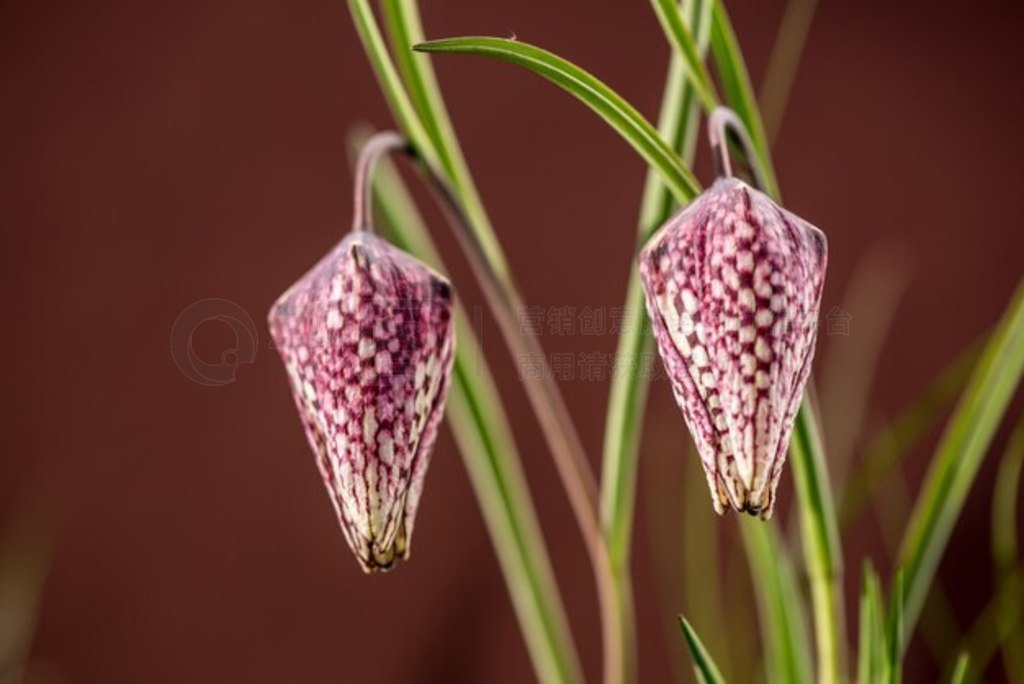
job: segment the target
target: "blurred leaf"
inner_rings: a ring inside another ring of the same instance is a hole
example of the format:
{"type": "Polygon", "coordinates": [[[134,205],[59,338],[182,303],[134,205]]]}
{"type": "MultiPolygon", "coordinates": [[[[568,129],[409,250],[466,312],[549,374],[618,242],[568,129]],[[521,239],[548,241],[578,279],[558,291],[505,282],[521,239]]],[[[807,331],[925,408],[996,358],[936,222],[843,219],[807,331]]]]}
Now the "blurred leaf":
{"type": "Polygon", "coordinates": [[[902,681],[902,661],[904,637],[905,591],[904,571],[900,569],[896,575],[894,593],[891,602],[892,603],[889,624],[887,630],[887,681],[891,684],[897,684],[902,681]]]}
{"type": "Polygon", "coordinates": [[[817,373],[821,412],[826,439],[831,477],[838,483],[844,482],[855,451],[863,433],[883,350],[891,332],[899,306],[910,282],[910,258],[901,242],[888,238],[873,243],[858,261],[842,295],[841,310],[855,313],[855,334],[848,336],[829,336],[828,354],[819,362],[817,373]]]}
{"type": "Polygon", "coordinates": [[[678,619],[690,651],[698,681],[702,684],[724,684],[724,680],[721,675],[718,668],[704,647],[698,636],[686,619],[680,615],[678,619]]]}
{"type": "Polygon", "coordinates": [[[53,548],[51,535],[33,519],[25,518],[18,512],[18,517],[7,525],[0,542],[0,684],[14,684],[23,680],[39,615],[39,606],[50,567],[53,548]]]}
{"type": "Polygon", "coordinates": [[[1021,477],[1024,470],[1024,414],[1019,419],[1000,462],[995,481],[995,490],[992,502],[992,544],[996,586],[996,593],[999,598],[995,605],[999,639],[1002,643],[1003,662],[1010,681],[1024,681],[1024,632],[1020,627],[1021,614],[1024,609],[1024,594],[1021,590],[1020,575],[1017,569],[1019,562],[1017,543],[1019,532],[1017,527],[1021,477]]]}
{"type": "Polygon", "coordinates": [[[906,616],[903,643],[914,627],[943,553],[981,463],[1024,370],[1024,282],[1021,283],[996,331],[987,345],[934,456],[905,535],[899,563],[906,573],[906,616]]]}
{"type": "Polygon", "coordinates": [[[863,570],[863,584],[860,602],[857,684],[873,684],[884,680],[886,653],[886,640],[884,620],[884,609],[878,576],[869,562],[865,562],[863,570]]]}
{"type": "Polygon", "coordinates": [[[813,668],[810,660],[811,646],[804,619],[804,604],[785,546],[781,543],[776,525],[753,519],[742,519],[740,526],[750,568],[751,579],[758,601],[762,637],[766,654],[767,681],[785,683],[813,682],[813,668]]]}
{"type": "Polygon", "coordinates": [[[488,56],[524,67],[546,78],[582,101],[608,123],[651,165],[659,170],[664,180],[680,203],[689,202],[701,190],[697,180],[671,147],[633,106],[595,77],[573,64],[545,50],[519,41],[489,37],[465,37],[430,41],[416,45],[413,49],[423,52],[464,53],[488,56]]]}
{"type": "Polygon", "coordinates": [[[788,0],[765,71],[765,76],[762,85],[760,102],[768,140],[772,145],[777,140],[783,117],[808,34],[815,14],[817,0],[788,0]]]}
{"type": "Polygon", "coordinates": [[[902,460],[924,437],[953,402],[966,383],[983,347],[983,340],[978,340],[958,355],[954,361],[942,371],[916,399],[903,409],[889,427],[880,431],[867,448],[864,456],[860,461],[860,467],[851,473],[844,486],[840,511],[841,526],[845,528],[852,522],[877,491],[879,486],[902,460]]]}
{"type": "Polygon", "coordinates": [[[963,652],[959,657],[952,676],[950,680],[951,684],[963,684],[967,681],[967,677],[970,661],[969,654],[963,652]]]}

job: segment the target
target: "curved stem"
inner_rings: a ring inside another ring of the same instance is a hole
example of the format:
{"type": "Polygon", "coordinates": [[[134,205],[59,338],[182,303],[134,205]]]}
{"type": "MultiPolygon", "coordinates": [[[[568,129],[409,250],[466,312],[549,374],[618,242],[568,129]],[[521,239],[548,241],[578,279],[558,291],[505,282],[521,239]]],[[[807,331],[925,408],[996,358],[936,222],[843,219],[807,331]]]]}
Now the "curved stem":
{"type": "Polygon", "coordinates": [[[716,177],[731,177],[735,176],[728,148],[728,133],[732,132],[740,146],[750,166],[757,188],[765,191],[768,187],[766,171],[761,163],[752,140],[744,124],[734,111],[724,106],[718,106],[710,114],[708,125],[708,134],[716,177]]]}
{"type": "Polygon", "coordinates": [[[384,131],[375,134],[362,146],[355,166],[354,179],[353,217],[352,231],[374,231],[372,211],[372,194],[373,190],[372,177],[374,167],[381,156],[392,151],[403,150],[407,152],[412,150],[407,140],[395,131],[384,131]]]}

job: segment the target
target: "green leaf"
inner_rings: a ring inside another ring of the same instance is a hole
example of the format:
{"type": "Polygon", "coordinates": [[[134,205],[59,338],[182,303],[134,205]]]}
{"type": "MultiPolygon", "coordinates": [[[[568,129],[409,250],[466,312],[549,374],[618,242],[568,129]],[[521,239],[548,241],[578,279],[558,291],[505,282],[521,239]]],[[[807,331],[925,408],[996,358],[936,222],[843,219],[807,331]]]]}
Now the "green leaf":
{"type": "MultiPolygon", "coordinates": [[[[583,681],[567,620],[508,419],[476,335],[462,306],[456,303],[456,333],[458,341],[446,416],[457,442],[498,557],[525,640],[539,680],[546,683],[573,683],[583,681]]],[[[377,220],[394,244],[441,270],[445,270],[429,232],[399,174],[389,160],[381,159],[373,178],[377,220]]],[[[356,133],[350,136],[354,149],[369,135],[356,133]]]]}
{"type": "Polygon", "coordinates": [[[490,37],[464,37],[431,41],[413,46],[416,51],[473,54],[487,56],[522,66],[544,77],[582,101],[606,121],[650,164],[659,170],[664,180],[680,203],[689,202],[699,191],[699,183],[671,147],[633,106],[595,77],[577,66],[541,48],[519,41],[490,37]]]}
{"type": "Polygon", "coordinates": [[[760,104],[769,143],[774,144],[781,126],[783,113],[786,107],[805,44],[814,16],[818,0],[789,0],[778,29],[762,82],[760,104]]]}
{"type": "Polygon", "coordinates": [[[717,70],[725,95],[725,100],[744,123],[756,149],[759,161],[763,169],[767,185],[765,192],[775,198],[779,199],[779,189],[771,159],[765,130],[747,68],[734,31],[722,1],[716,0],[714,4],[711,46],[717,70]]]}
{"type": "Polygon", "coordinates": [[[900,563],[906,574],[906,614],[904,639],[913,630],[943,553],[980,466],[1024,371],[1024,281],[1022,281],[996,331],[988,343],[937,449],[911,517],[901,548],[900,563]]]}
{"type": "Polygon", "coordinates": [[[687,26],[682,10],[675,0],[652,0],[652,4],[665,33],[676,52],[682,59],[683,66],[705,109],[709,111],[717,105],[718,101],[711,79],[704,65],[702,51],[687,26]]]}
{"type": "Polygon", "coordinates": [[[739,523],[750,570],[752,584],[758,601],[762,637],[764,644],[767,668],[767,681],[787,683],[813,682],[813,670],[810,658],[809,640],[803,614],[803,601],[787,550],[782,543],[776,525],[758,520],[746,518],[739,523]]]}
{"type": "Polygon", "coordinates": [[[857,684],[875,684],[884,679],[885,646],[886,642],[884,620],[884,610],[879,581],[877,575],[869,562],[865,562],[863,572],[863,584],[860,601],[857,682],[857,684]]]}
{"type": "Polygon", "coordinates": [[[996,594],[995,619],[999,639],[1002,643],[1003,662],[1009,679],[1013,681],[1024,681],[1024,630],[1020,624],[1021,607],[1024,603],[1020,580],[1018,547],[1017,511],[1020,499],[1021,476],[1024,471],[1024,414],[1019,419],[1001,460],[996,476],[992,507],[992,545],[996,584],[996,594]]]}
{"type": "Polygon", "coordinates": [[[724,684],[724,680],[721,675],[719,670],[710,655],[706,650],[698,636],[687,620],[681,614],[678,619],[689,649],[698,681],[704,684],[724,684]]]}
{"type": "Polygon", "coordinates": [[[901,410],[893,421],[869,442],[859,468],[849,475],[843,488],[839,516],[841,530],[850,525],[866,504],[870,502],[880,486],[913,448],[929,433],[963,389],[981,352],[983,340],[978,340],[961,353],[931,381],[921,394],[901,410]]]}
{"type": "Polygon", "coordinates": [[[967,676],[969,668],[970,660],[968,653],[962,653],[958,658],[955,668],[950,680],[951,684],[964,684],[967,680],[967,676]]]}
{"type": "Polygon", "coordinates": [[[887,681],[891,684],[897,684],[902,681],[902,661],[905,621],[905,585],[904,572],[901,568],[896,575],[894,593],[890,603],[892,603],[889,624],[887,630],[887,658],[886,665],[887,681]]]}
{"type": "Polygon", "coordinates": [[[819,681],[832,682],[841,681],[843,637],[841,632],[843,621],[841,577],[842,573],[841,556],[836,518],[816,419],[806,397],[796,421],[790,448],[790,461],[798,497],[797,501],[800,519],[803,550],[812,596],[816,642],[819,659],[819,681]]]}

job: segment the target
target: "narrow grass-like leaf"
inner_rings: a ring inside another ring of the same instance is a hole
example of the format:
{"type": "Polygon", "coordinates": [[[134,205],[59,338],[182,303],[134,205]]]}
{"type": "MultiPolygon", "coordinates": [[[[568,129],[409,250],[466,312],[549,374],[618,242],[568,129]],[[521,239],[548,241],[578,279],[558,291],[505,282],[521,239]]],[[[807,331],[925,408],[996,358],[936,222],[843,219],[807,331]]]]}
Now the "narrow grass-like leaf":
{"type": "Polygon", "coordinates": [[[900,411],[895,419],[868,444],[860,466],[849,475],[843,488],[839,516],[841,530],[849,526],[887,478],[905,457],[929,432],[963,389],[982,351],[984,340],[978,340],[955,358],[925,389],[919,396],[900,411]]]}
{"type": "Polygon", "coordinates": [[[810,657],[809,640],[804,622],[803,602],[787,551],[781,541],[775,524],[753,519],[744,519],[739,522],[750,569],[752,585],[758,601],[762,638],[765,650],[767,681],[787,684],[813,681],[813,669],[810,657]]]}
{"type": "MultiPolygon", "coordinates": [[[[475,332],[462,306],[456,305],[457,348],[448,406],[448,421],[458,444],[500,564],[539,681],[564,684],[583,681],[565,613],[508,420],[475,332]]],[[[389,159],[380,160],[373,180],[378,222],[395,244],[434,267],[444,269],[438,253],[407,189],[389,159]]],[[[366,134],[353,134],[353,148],[357,148],[366,134]]]]}
{"type": "Polygon", "coordinates": [[[698,681],[704,684],[724,684],[724,680],[721,675],[719,669],[699,638],[695,631],[686,619],[680,615],[678,619],[692,657],[694,669],[698,681]]]}
{"type": "Polygon", "coordinates": [[[950,680],[950,684],[966,684],[970,661],[969,653],[962,653],[958,658],[957,662],[950,680]]]}
{"type": "Polygon", "coordinates": [[[865,562],[863,571],[862,590],[859,605],[859,627],[857,684],[875,684],[883,679],[883,668],[885,644],[886,643],[883,618],[883,604],[877,575],[869,563],[865,562]]]}
{"type": "Polygon", "coordinates": [[[554,54],[535,46],[520,41],[490,37],[464,37],[430,41],[414,46],[417,51],[473,54],[487,56],[522,66],[548,79],[585,103],[614,128],[648,163],[657,168],[679,202],[686,203],[699,192],[699,183],[668,143],[663,139],[649,122],[641,116],[633,106],[599,80],[581,68],[554,54]]]}
{"type": "Polygon", "coordinates": [[[901,568],[896,575],[891,603],[889,623],[887,627],[886,667],[887,681],[891,684],[897,684],[902,681],[902,662],[905,621],[905,579],[904,572],[901,568]]]}
{"type": "Polygon", "coordinates": [[[778,136],[785,108],[787,104],[804,47],[814,16],[818,0],[789,0],[783,15],[768,62],[761,88],[760,105],[769,144],[774,144],[778,136]]]}
{"type": "Polygon", "coordinates": [[[865,570],[865,585],[871,607],[872,618],[873,622],[872,633],[873,634],[871,667],[872,671],[872,682],[879,682],[886,681],[888,664],[887,652],[886,619],[885,603],[880,580],[875,569],[868,563],[865,570]]]}
{"type": "Polygon", "coordinates": [[[819,406],[825,430],[830,474],[833,481],[840,483],[846,479],[871,404],[872,392],[878,373],[882,352],[891,333],[899,306],[910,282],[910,263],[904,247],[890,238],[871,245],[863,257],[858,260],[840,301],[841,311],[857,311],[856,336],[835,336],[831,338],[828,353],[818,365],[819,406]]]}
{"type": "Polygon", "coordinates": [[[1024,632],[1019,624],[1024,600],[1021,589],[1020,574],[1016,569],[1019,563],[1017,543],[1018,535],[1017,522],[1021,479],[1024,468],[1024,414],[1019,419],[998,468],[992,506],[992,543],[997,595],[1002,599],[996,604],[996,620],[999,640],[1002,644],[1003,662],[1010,681],[1024,681],[1024,632]]]}
{"type": "Polygon", "coordinates": [[[745,124],[757,151],[759,161],[763,169],[767,186],[764,191],[779,200],[779,189],[769,151],[769,147],[757,102],[746,65],[735,34],[722,0],[715,0],[714,6],[711,47],[716,67],[725,95],[725,100],[745,124]]]}
{"type": "Polygon", "coordinates": [[[798,507],[801,523],[801,533],[807,573],[810,581],[818,659],[819,682],[837,682],[842,680],[842,626],[844,618],[842,609],[841,556],[836,518],[816,419],[806,397],[796,422],[790,447],[790,461],[798,497],[798,507]]]}
{"type": "Polygon", "coordinates": [[[1022,282],[995,332],[986,347],[934,456],[905,535],[899,563],[906,573],[906,634],[913,630],[941,558],[985,454],[1024,371],[1024,282],[1022,282]]]}
{"type": "Polygon", "coordinates": [[[709,111],[717,105],[718,98],[710,77],[705,67],[701,50],[686,23],[683,12],[676,0],[652,0],[653,7],[668,39],[682,59],[682,63],[705,109],[709,111]]]}

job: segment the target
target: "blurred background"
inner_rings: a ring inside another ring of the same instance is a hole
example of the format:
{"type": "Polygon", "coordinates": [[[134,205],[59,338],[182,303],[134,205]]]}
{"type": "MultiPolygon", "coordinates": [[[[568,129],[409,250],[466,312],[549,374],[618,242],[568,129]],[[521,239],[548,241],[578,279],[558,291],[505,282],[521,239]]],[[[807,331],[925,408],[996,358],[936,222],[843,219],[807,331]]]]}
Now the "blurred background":
{"type": "MultiPolygon", "coordinates": [[[[358,122],[387,127],[390,120],[342,1],[230,0],[0,3],[0,263],[6,290],[0,418],[0,649],[4,667],[23,658],[27,682],[525,682],[534,676],[460,456],[445,428],[437,445],[409,562],[387,575],[364,577],[346,546],[317,473],[263,320],[271,302],[347,230],[351,206],[345,135],[358,122]],[[239,364],[220,387],[194,382],[171,355],[171,330],[182,311],[205,298],[229,299],[254,320],[258,335],[249,355],[228,325],[213,320],[192,329],[196,355],[205,362],[239,364]]],[[[821,315],[840,316],[846,328],[822,328],[816,372],[828,440],[843,473],[858,467],[875,434],[998,319],[1024,269],[1024,219],[1020,74],[1024,66],[1019,3],[821,2],[774,149],[787,207],[825,229],[831,259],[821,315]]],[[[549,354],[568,354],[577,372],[561,384],[596,468],[609,382],[580,374],[580,354],[606,359],[616,348],[613,333],[584,334],[578,316],[622,306],[645,166],[603,123],[562,92],[517,68],[477,58],[443,56],[434,61],[467,156],[527,301],[546,315],[540,338],[549,354]],[[577,316],[571,331],[551,320],[577,316]]],[[[710,616],[695,621],[732,679],[749,679],[756,610],[733,516],[716,518],[666,379],[658,378],[652,391],[642,451],[634,556],[641,682],[689,675],[674,617],[680,611],[710,616]],[[714,592],[700,584],[701,554],[714,552],[727,568],[714,592]],[[701,606],[710,590],[722,605],[701,606]]],[[[512,34],[577,61],[655,118],[669,52],[652,10],[638,2],[422,0],[427,35],[512,34]]],[[[599,625],[591,571],[561,486],[497,327],[486,313],[478,326],[511,418],[589,681],[599,674],[599,625]]],[[[931,638],[914,638],[906,680],[931,682],[942,672],[934,653],[970,628],[993,594],[988,525],[995,466],[1011,430],[1003,427],[970,497],[939,573],[946,591],[931,638]]],[[[844,535],[850,631],[863,556],[888,574],[906,510],[938,435],[936,428],[903,463],[906,491],[891,483],[850,521],[844,535]]],[[[728,4],[757,85],[762,80],[785,3],[736,0],[728,4]]],[[[482,308],[480,293],[428,194],[419,193],[464,304],[482,308]]],[[[793,498],[789,472],[779,496],[793,498]]],[[[987,676],[1004,678],[996,657],[987,676]]],[[[709,180],[706,153],[697,168],[709,180]]]]}

